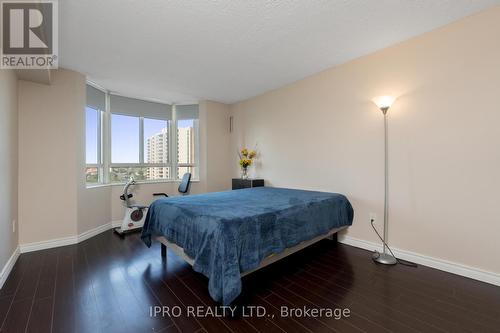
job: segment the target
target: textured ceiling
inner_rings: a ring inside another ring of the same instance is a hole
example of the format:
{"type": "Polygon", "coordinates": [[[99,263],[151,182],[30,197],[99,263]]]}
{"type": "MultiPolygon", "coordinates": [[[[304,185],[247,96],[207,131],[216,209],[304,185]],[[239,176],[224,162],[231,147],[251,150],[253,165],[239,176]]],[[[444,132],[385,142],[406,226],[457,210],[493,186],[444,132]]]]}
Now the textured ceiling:
{"type": "Polygon", "coordinates": [[[386,47],[500,3],[500,0],[241,0],[209,1],[205,0],[60,0],[60,66],[85,73],[93,81],[108,89],[125,95],[179,103],[208,99],[227,103],[242,100],[279,87],[330,67],[386,47]]]}

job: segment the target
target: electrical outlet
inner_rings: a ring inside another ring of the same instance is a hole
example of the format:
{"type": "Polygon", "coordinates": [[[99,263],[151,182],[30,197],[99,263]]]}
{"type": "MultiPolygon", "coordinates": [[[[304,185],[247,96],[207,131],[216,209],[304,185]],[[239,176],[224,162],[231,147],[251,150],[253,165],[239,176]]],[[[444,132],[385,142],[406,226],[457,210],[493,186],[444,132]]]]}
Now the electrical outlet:
{"type": "Polygon", "coordinates": [[[377,214],[375,213],[370,213],[369,215],[369,219],[370,223],[372,220],[374,224],[377,224],[377,214]]]}
{"type": "Polygon", "coordinates": [[[16,220],[13,220],[12,223],[12,232],[15,233],[16,231],[16,220]]]}

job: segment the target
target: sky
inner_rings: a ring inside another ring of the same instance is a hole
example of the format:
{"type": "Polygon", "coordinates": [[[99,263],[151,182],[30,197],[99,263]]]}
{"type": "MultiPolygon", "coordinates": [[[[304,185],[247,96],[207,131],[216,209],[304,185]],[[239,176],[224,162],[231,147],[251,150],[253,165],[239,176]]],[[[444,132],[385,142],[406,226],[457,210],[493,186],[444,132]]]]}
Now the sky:
{"type": "Polygon", "coordinates": [[[97,111],[94,110],[86,106],[86,164],[97,164],[97,111]]]}
{"type": "MultiPolygon", "coordinates": [[[[112,163],[139,163],[139,120],[137,117],[125,116],[112,114],[111,125],[111,155],[112,163]]],[[[93,164],[97,163],[97,122],[98,112],[92,108],[86,107],[86,164],[93,164]]],[[[146,139],[160,132],[163,128],[167,127],[167,121],[152,119],[144,119],[144,156],[147,156],[147,150],[146,139]]],[[[189,127],[193,126],[193,120],[178,120],[178,127],[189,127]]]]}

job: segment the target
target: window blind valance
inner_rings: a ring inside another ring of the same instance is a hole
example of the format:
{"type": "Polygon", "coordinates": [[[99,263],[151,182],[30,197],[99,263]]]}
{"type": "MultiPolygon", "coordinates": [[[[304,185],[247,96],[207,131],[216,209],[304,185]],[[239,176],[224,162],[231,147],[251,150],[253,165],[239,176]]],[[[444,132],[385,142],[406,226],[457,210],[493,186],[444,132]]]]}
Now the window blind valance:
{"type": "Polygon", "coordinates": [[[87,85],[86,88],[87,101],[86,104],[87,106],[96,110],[106,111],[105,110],[105,102],[106,96],[104,92],[89,85],[87,85]]]}
{"type": "Polygon", "coordinates": [[[165,104],[147,101],[131,98],[115,95],[110,95],[110,109],[111,113],[116,114],[132,116],[136,116],[155,119],[168,120],[172,120],[172,106],[168,104],[165,104]]]}
{"type": "Polygon", "coordinates": [[[178,120],[191,119],[198,119],[199,117],[199,105],[197,104],[193,104],[191,105],[177,105],[175,106],[176,110],[176,116],[178,120]]]}

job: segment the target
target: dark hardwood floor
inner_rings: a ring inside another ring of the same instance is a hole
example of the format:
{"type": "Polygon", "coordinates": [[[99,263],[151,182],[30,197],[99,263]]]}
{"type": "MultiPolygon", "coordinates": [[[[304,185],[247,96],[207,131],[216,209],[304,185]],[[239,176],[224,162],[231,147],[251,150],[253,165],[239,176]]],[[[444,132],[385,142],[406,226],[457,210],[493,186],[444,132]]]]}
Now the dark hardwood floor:
{"type": "Polygon", "coordinates": [[[137,233],[121,239],[109,231],[76,245],[22,254],[0,293],[0,332],[218,332],[500,332],[500,288],[425,267],[413,268],[402,266],[387,267],[373,264],[369,252],[325,240],[243,279],[244,292],[237,302],[239,314],[233,316],[188,318],[187,307],[198,306],[205,310],[216,306],[208,294],[206,279],[169,251],[166,262],[161,260],[159,243],[149,249],[142,244],[137,233]],[[292,308],[343,308],[351,310],[350,316],[339,320],[325,316],[317,318],[301,317],[284,318],[280,316],[280,306],[292,308]],[[182,316],[150,316],[150,306],[180,307],[182,316]],[[263,307],[267,314],[263,317],[247,317],[242,311],[251,305],[263,307]]]}

